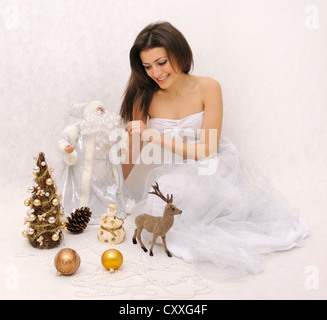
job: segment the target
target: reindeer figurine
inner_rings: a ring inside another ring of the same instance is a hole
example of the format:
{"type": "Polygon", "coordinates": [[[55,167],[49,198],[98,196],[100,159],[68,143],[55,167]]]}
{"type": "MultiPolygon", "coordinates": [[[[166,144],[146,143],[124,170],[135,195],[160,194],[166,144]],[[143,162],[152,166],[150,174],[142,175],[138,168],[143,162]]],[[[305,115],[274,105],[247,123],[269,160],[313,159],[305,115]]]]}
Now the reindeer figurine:
{"type": "Polygon", "coordinates": [[[156,195],[167,203],[162,217],[158,217],[152,216],[148,214],[142,214],[136,217],[135,222],[137,228],[135,230],[134,235],[132,239],[134,244],[137,244],[137,240],[138,240],[142,249],[147,253],[147,250],[143,243],[141,239],[141,233],[144,227],[148,232],[153,233],[153,237],[151,246],[150,251],[150,256],[153,256],[153,248],[155,243],[158,236],[161,236],[164,246],[165,251],[169,257],[173,257],[167,248],[165,237],[167,233],[172,226],[174,222],[174,215],[178,215],[183,212],[173,204],[173,196],[171,193],[170,198],[167,193],[167,197],[164,197],[160,190],[157,182],[155,182],[155,185],[153,185],[154,192],[150,192],[148,193],[156,195]]]}

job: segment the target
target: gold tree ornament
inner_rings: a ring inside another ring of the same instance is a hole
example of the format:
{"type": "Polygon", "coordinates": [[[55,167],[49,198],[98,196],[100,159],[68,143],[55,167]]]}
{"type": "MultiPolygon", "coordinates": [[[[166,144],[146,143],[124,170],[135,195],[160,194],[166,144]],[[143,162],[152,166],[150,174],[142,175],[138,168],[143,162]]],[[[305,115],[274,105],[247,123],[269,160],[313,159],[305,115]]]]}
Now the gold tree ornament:
{"type": "Polygon", "coordinates": [[[74,274],[78,269],[80,265],[81,261],[79,254],[74,250],[69,248],[64,248],[57,253],[54,260],[54,264],[58,275],[63,275],[68,276],[74,274]]]}
{"type": "Polygon", "coordinates": [[[56,222],[56,218],[54,217],[50,217],[48,220],[49,223],[52,224],[56,222]]]}
{"type": "Polygon", "coordinates": [[[33,170],[33,173],[35,177],[33,187],[29,187],[30,198],[24,201],[25,206],[30,206],[28,213],[28,217],[25,222],[29,223],[28,229],[22,235],[27,238],[33,247],[41,249],[50,249],[59,246],[63,237],[61,229],[60,213],[61,209],[60,198],[57,193],[57,190],[52,177],[49,169],[45,159],[44,153],[40,152],[38,157],[36,165],[33,170]]]}
{"type": "Polygon", "coordinates": [[[59,239],[59,235],[60,234],[56,233],[52,235],[52,240],[54,241],[58,241],[59,239]]]}
{"type": "Polygon", "coordinates": [[[61,231],[62,230],[67,230],[66,223],[65,221],[61,221],[60,224],[61,231]]]}
{"type": "Polygon", "coordinates": [[[46,181],[46,184],[50,186],[53,184],[53,179],[52,178],[48,178],[46,181]]]}
{"type": "Polygon", "coordinates": [[[59,199],[56,198],[52,200],[53,207],[54,206],[58,206],[60,202],[59,203],[59,199]]]}
{"type": "Polygon", "coordinates": [[[45,221],[46,213],[42,214],[39,214],[38,217],[39,221],[45,221]]]}
{"type": "Polygon", "coordinates": [[[107,250],[103,253],[101,258],[101,262],[104,267],[111,272],[115,272],[114,271],[119,269],[121,266],[123,262],[123,256],[119,250],[114,249],[110,249],[108,250],[107,250]]]}
{"type": "Polygon", "coordinates": [[[33,202],[34,206],[36,206],[37,207],[42,205],[41,201],[39,199],[35,199],[33,202]]]}
{"type": "Polygon", "coordinates": [[[43,244],[43,238],[44,240],[43,236],[40,236],[37,240],[37,241],[40,245],[41,247],[43,244]]]}
{"type": "Polygon", "coordinates": [[[37,175],[40,171],[40,169],[37,165],[35,168],[34,166],[33,173],[33,174],[37,175]]]}

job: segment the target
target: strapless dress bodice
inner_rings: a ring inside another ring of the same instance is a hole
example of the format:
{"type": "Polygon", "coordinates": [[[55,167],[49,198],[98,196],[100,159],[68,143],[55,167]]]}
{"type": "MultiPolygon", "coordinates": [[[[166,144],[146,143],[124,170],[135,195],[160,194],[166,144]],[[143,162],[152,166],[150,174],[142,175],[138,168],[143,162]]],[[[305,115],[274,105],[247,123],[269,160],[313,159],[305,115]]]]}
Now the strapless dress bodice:
{"type": "Polygon", "coordinates": [[[180,119],[155,118],[149,118],[147,124],[150,129],[157,131],[161,134],[175,139],[182,140],[186,137],[189,142],[199,142],[199,130],[201,129],[203,120],[204,111],[200,112],[196,113],[180,119]]]}

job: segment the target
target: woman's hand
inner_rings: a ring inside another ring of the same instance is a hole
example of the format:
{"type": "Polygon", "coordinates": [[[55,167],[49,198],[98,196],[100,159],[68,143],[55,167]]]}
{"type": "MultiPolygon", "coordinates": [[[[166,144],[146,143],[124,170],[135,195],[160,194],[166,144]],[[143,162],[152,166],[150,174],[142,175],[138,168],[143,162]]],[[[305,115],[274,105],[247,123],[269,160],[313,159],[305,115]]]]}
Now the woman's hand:
{"type": "Polygon", "coordinates": [[[127,125],[125,129],[129,134],[130,135],[134,135],[136,134],[142,136],[143,131],[147,130],[148,128],[144,122],[140,120],[133,120],[135,121],[130,121],[127,125]]]}
{"type": "Polygon", "coordinates": [[[129,134],[130,135],[139,135],[142,140],[145,141],[151,142],[155,136],[159,136],[158,134],[148,128],[146,124],[143,121],[139,120],[133,120],[135,121],[130,121],[127,125],[125,129],[129,134]]]}

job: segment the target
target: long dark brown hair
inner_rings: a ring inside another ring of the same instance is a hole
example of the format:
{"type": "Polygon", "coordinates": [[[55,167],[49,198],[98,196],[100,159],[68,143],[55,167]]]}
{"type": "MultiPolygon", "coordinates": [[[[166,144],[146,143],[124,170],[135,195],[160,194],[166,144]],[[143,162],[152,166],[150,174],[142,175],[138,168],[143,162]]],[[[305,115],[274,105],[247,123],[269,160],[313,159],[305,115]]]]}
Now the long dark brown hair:
{"type": "Polygon", "coordinates": [[[182,73],[188,74],[193,66],[193,55],[190,47],[187,41],[180,31],[167,22],[161,22],[157,23],[153,23],[144,28],[138,35],[130,51],[130,58],[131,74],[124,94],[120,112],[121,117],[126,121],[134,120],[135,112],[142,115],[142,119],[146,117],[154,94],[159,88],[158,84],[150,78],[147,74],[140,58],[141,51],[154,48],[161,47],[165,49],[170,63],[174,59],[182,73]],[[138,110],[133,110],[133,107],[138,108],[138,110]],[[137,106],[134,105],[137,100],[137,106]]]}

